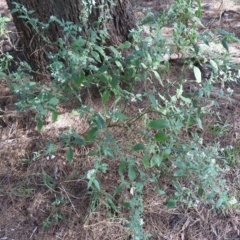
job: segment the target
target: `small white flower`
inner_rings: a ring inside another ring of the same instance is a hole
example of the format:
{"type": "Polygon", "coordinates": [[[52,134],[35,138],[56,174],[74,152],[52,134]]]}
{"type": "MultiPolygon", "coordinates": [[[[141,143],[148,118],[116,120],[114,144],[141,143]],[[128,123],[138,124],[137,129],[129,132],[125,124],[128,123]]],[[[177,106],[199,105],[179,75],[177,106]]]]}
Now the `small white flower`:
{"type": "Polygon", "coordinates": [[[58,77],[58,82],[64,83],[65,81],[65,79],[59,78],[58,77]]]}
{"type": "Polygon", "coordinates": [[[238,70],[238,73],[236,77],[239,78],[240,76],[240,70],[238,70]]]}
{"type": "Polygon", "coordinates": [[[55,155],[51,155],[51,159],[54,159],[55,157],[55,155]]]}
{"type": "Polygon", "coordinates": [[[175,169],[178,167],[174,164],[172,164],[172,168],[175,169]]]}
{"type": "Polygon", "coordinates": [[[189,151],[187,154],[188,158],[189,156],[192,160],[193,157],[193,153],[192,155],[189,151]]]}
{"type": "Polygon", "coordinates": [[[47,156],[46,159],[49,160],[50,158],[51,157],[47,156]]]}
{"type": "Polygon", "coordinates": [[[137,101],[135,97],[136,96],[132,97],[131,98],[131,102],[136,102],[137,101]]]}
{"type": "Polygon", "coordinates": [[[204,139],[200,138],[198,139],[198,143],[202,145],[203,144],[203,140],[204,139]]]}
{"type": "Polygon", "coordinates": [[[145,223],[144,222],[142,218],[140,218],[140,224],[141,226],[145,223]]]}
{"type": "Polygon", "coordinates": [[[216,159],[211,159],[211,163],[214,164],[216,163],[216,159]]]}
{"type": "Polygon", "coordinates": [[[223,168],[223,171],[226,172],[230,171],[230,167],[229,166],[225,166],[227,167],[223,168]]]}
{"type": "Polygon", "coordinates": [[[94,169],[92,169],[88,171],[87,174],[87,179],[89,179],[89,181],[96,172],[96,170],[94,169]]]}
{"type": "Polygon", "coordinates": [[[231,94],[235,91],[229,87],[228,86],[227,91],[230,95],[231,94]]]}
{"type": "Polygon", "coordinates": [[[224,76],[225,74],[221,69],[219,73],[221,75],[219,76],[224,76]]]}
{"type": "Polygon", "coordinates": [[[237,199],[234,197],[233,197],[229,200],[229,204],[232,205],[233,205],[237,203],[237,199]]]}
{"type": "Polygon", "coordinates": [[[200,202],[199,200],[196,200],[194,204],[193,205],[194,207],[198,207],[200,202]]]}
{"type": "Polygon", "coordinates": [[[36,98],[35,99],[35,103],[38,104],[40,103],[40,100],[36,98]]]}
{"type": "Polygon", "coordinates": [[[25,12],[27,12],[27,10],[25,6],[22,6],[22,10],[25,12]]]}
{"type": "Polygon", "coordinates": [[[92,4],[94,7],[96,3],[95,0],[92,0],[92,4]]]}
{"type": "Polygon", "coordinates": [[[131,187],[130,192],[131,195],[134,195],[134,192],[135,188],[133,187],[131,187]]]}

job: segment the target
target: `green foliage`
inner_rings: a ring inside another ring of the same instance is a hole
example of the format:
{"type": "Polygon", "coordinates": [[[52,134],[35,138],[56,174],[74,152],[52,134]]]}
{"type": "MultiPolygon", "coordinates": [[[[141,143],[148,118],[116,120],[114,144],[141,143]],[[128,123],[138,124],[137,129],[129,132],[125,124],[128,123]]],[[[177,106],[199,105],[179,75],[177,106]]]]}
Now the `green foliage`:
{"type": "MultiPolygon", "coordinates": [[[[88,189],[92,191],[91,206],[92,211],[96,206],[101,197],[105,197],[107,207],[119,211],[114,202],[114,197],[130,188],[130,193],[120,207],[129,209],[128,227],[132,232],[135,240],[149,238],[148,234],[143,231],[143,226],[144,201],[143,197],[144,189],[150,183],[159,194],[166,196],[166,207],[171,208],[176,207],[178,203],[184,204],[190,207],[196,206],[201,203],[211,204],[213,208],[225,207],[229,205],[230,198],[226,189],[224,175],[229,163],[234,163],[236,154],[225,150],[224,155],[219,152],[219,145],[205,146],[198,134],[199,130],[203,130],[202,118],[206,111],[201,107],[199,99],[203,96],[207,97],[214,82],[220,81],[224,82],[230,73],[229,67],[226,60],[209,59],[208,64],[212,71],[209,81],[205,81],[199,67],[195,66],[195,62],[190,62],[196,79],[196,84],[200,85],[199,91],[193,94],[184,94],[184,85],[187,81],[181,73],[171,82],[163,79],[161,69],[169,70],[171,64],[163,57],[173,52],[172,45],[177,46],[177,50],[189,54],[193,54],[198,59],[207,57],[201,51],[199,44],[200,40],[209,45],[208,36],[199,34],[197,28],[200,24],[201,8],[201,1],[196,1],[198,7],[192,7],[192,1],[179,0],[174,2],[168,13],[156,15],[149,13],[138,28],[131,30],[132,42],[126,41],[117,47],[104,45],[107,30],[98,28],[103,17],[101,14],[94,28],[85,29],[85,34],[79,36],[78,31],[82,26],[60,20],[53,16],[45,24],[30,16],[34,13],[15,3],[15,8],[12,12],[20,12],[22,18],[30,25],[48,42],[41,29],[45,29],[53,22],[58,23],[63,29],[66,39],[59,39],[54,44],[59,48],[58,52],[48,53],[49,64],[48,69],[50,73],[51,82],[45,83],[35,82],[31,75],[33,72],[27,63],[22,63],[17,72],[8,76],[10,89],[18,96],[17,109],[23,111],[34,110],[39,132],[44,126],[45,117],[51,113],[53,122],[58,120],[58,106],[74,98],[78,107],[72,110],[81,117],[88,116],[88,128],[84,134],[78,133],[71,129],[59,135],[60,141],[66,149],[66,158],[69,164],[75,161],[74,152],[75,147],[93,144],[94,148],[87,155],[94,158],[94,165],[85,174],[88,189]],[[117,161],[119,178],[121,182],[116,188],[112,197],[104,192],[99,175],[106,174],[110,171],[107,161],[117,161]],[[97,88],[101,97],[102,111],[96,111],[89,106],[83,105],[82,91],[91,92],[92,88],[97,88]],[[167,195],[161,188],[157,187],[158,181],[163,176],[167,177],[176,191],[171,195],[167,195]],[[126,106],[122,107],[123,101],[131,104],[137,100],[140,104],[144,101],[144,108],[130,114],[125,111],[126,106]],[[174,34],[170,40],[163,37],[161,29],[170,23],[174,23],[174,34]],[[117,139],[115,132],[116,128],[125,132],[127,137],[131,130],[138,134],[131,138],[117,139]],[[144,88],[142,93],[137,93],[134,88],[139,81],[144,88]],[[150,33],[147,37],[143,37],[144,27],[149,28],[150,33]],[[126,57],[122,50],[129,50],[126,57]],[[183,137],[188,131],[190,136],[183,137]],[[29,75],[26,81],[26,69],[29,75]],[[111,107],[107,106],[111,99],[111,107]],[[160,87],[156,87],[156,81],[160,87]]],[[[49,189],[55,189],[56,186],[52,177],[44,172],[42,181],[49,189]]],[[[48,216],[43,223],[43,227],[49,227],[53,219],[57,221],[62,219],[61,215],[48,216]]],[[[90,9],[86,4],[81,17],[83,23],[87,21],[90,9]]],[[[222,133],[224,129],[217,125],[211,125],[211,129],[216,134],[222,133]]],[[[46,154],[51,154],[57,151],[53,143],[49,143],[46,154]]],[[[228,50],[227,40],[231,40],[229,34],[225,34],[225,39],[222,43],[224,48],[228,50]]],[[[2,64],[2,72],[8,66],[2,64]]],[[[8,60],[4,59],[3,63],[8,64],[8,60]]]]}

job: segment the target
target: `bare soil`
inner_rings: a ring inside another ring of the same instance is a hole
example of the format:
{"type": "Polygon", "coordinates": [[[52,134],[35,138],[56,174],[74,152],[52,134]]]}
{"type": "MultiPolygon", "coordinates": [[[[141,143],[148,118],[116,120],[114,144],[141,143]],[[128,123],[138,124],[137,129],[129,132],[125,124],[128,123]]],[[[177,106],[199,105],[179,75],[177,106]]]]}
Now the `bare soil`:
{"type": "MultiPolygon", "coordinates": [[[[60,148],[53,156],[43,152],[44,146],[51,141],[58,145],[60,133],[65,133],[69,127],[75,128],[77,133],[84,133],[88,127],[87,121],[71,114],[71,106],[63,106],[59,108],[60,118],[57,122],[53,123],[50,116],[41,132],[37,132],[34,115],[30,113],[20,113],[15,110],[15,97],[9,89],[5,79],[0,79],[0,201],[0,240],[24,240],[28,239],[45,240],[62,239],[66,240],[79,239],[95,240],[130,239],[130,234],[124,226],[127,212],[120,215],[109,218],[104,199],[100,199],[94,211],[89,212],[90,202],[94,202],[87,190],[87,184],[83,177],[86,172],[92,168],[94,159],[86,154],[94,148],[90,146],[74,149],[74,161],[70,164],[66,161],[65,155],[66,149],[60,148]],[[54,190],[51,185],[55,185],[54,190]]],[[[228,210],[224,213],[214,211],[206,205],[188,209],[180,207],[169,210],[164,205],[165,198],[155,193],[150,187],[146,192],[145,196],[144,217],[144,229],[153,235],[150,239],[187,240],[193,240],[240,239],[240,212],[238,208],[228,210]]],[[[219,106],[213,106],[210,102],[205,105],[214,111],[220,112],[218,118],[215,116],[205,119],[204,126],[210,126],[216,119],[223,124],[228,124],[229,128],[224,136],[215,135],[207,130],[202,132],[201,136],[206,143],[220,142],[222,146],[231,145],[235,146],[239,144],[240,134],[240,104],[240,88],[238,83],[228,84],[235,91],[230,99],[225,98],[219,99],[219,106]]],[[[240,5],[237,5],[237,1],[202,1],[204,8],[202,21],[205,26],[212,29],[222,28],[240,37],[240,5]]],[[[110,160],[109,165],[110,172],[100,177],[102,189],[110,194],[119,183],[118,174],[118,163],[110,160]]],[[[13,22],[9,22],[7,26],[10,38],[2,41],[1,50],[15,53],[16,59],[22,58],[16,43],[18,38],[13,22]]],[[[135,13],[138,18],[144,16],[144,8],[150,7],[156,11],[168,8],[169,1],[151,0],[145,0],[135,5],[135,13]]],[[[237,200],[240,201],[239,186],[239,169],[237,168],[229,172],[229,180],[236,191],[237,200]]],[[[229,47],[235,62],[239,63],[240,43],[231,43],[229,47]]],[[[181,66],[172,64],[172,70],[164,77],[173,80],[180,70],[181,66]]],[[[5,1],[0,0],[0,11],[2,15],[10,16],[5,1]]],[[[101,106],[97,97],[90,102],[93,108],[101,112],[101,106]]],[[[120,139],[126,138],[125,132],[119,129],[116,133],[120,139]]],[[[138,110],[139,106],[133,104],[128,108],[129,112],[138,110]]],[[[222,86],[215,86],[215,92],[220,91],[222,86]]],[[[190,79],[193,73],[189,70],[186,74],[190,79]]],[[[166,35],[172,33],[170,28],[165,31],[166,35]]],[[[212,93],[211,97],[214,101],[217,95],[212,93]]],[[[130,134],[135,134],[134,128],[130,134]]],[[[139,85],[136,90],[141,90],[139,85]]]]}

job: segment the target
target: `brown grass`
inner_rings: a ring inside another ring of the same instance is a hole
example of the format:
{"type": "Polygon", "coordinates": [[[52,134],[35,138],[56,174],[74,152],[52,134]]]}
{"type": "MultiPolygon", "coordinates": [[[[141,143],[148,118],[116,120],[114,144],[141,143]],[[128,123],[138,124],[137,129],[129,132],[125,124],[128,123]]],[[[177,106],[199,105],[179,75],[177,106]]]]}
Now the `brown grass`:
{"type": "MultiPolygon", "coordinates": [[[[132,237],[130,231],[125,226],[128,222],[128,208],[116,214],[106,206],[106,196],[111,196],[115,188],[121,182],[118,173],[119,159],[105,159],[109,167],[108,173],[99,175],[102,191],[95,205],[87,186],[84,176],[89,169],[93,168],[94,158],[86,155],[96,147],[91,145],[74,148],[74,158],[72,164],[68,163],[65,157],[66,149],[62,147],[59,141],[59,133],[65,133],[68,128],[74,128],[77,133],[82,134],[88,129],[87,117],[81,119],[77,116],[72,115],[70,106],[59,106],[60,117],[58,121],[53,123],[50,115],[41,132],[37,132],[34,114],[17,113],[13,107],[16,99],[8,88],[6,82],[3,78],[0,82],[0,131],[1,135],[0,146],[0,239],[7,239],[24,240],[28,239],[45,240],[59,239],[70,240],[74,239],[101,240],[121,239],[127,240],[132,237]],[[44,151],[46,145],[51,140],[58,148],[53,158],[44,151]]],[[[196,207],[188,208],[180,205],[173,209],[167,209],[164,204],[166,198],[156,193],[149,183],[144,188],[144,212],[143,216],[144,230],[153,236],[149,239],[164,240],[195,240],[240,239],[240,213],[238,208],[227,209],[224,213],[220,211],[212,210],[210,206],[202,204],[196,207]]],[[[228,132],[223,136],[216,136],[206,128],[215,121],[215,116],[210,115],[204,121],[205,130],[200,134],[206,144],[220,142],[222,146],[238,144],[240,136],[239,131],[239,100],[240,88],[236,83],[230,86],[234,88],[233,101],[220,100],[220,107],[211,106],[211,111],[218,111],[222,122],[229,125],[228,132]]],[[[238,25],[233,24],[237,20],[218,22],[219,14],[223,11],[224,7],[219,10],[219,1],[211,1],[212,7],[204,12],[203,20],[212,23],[212,27],[218,27],[218,24],[239,36],[238,25]]],[[[134,127],[127,132],[122,128],[114,128],[116,137],[122,143],[134,145],[138,139],[138,131],[141,127],[140,122],[136,122],[134,127]]],[[[232,169],[227,176],[229,190],[239,199],[239,170],[236,165],[236,169],[232,169]]],[[[159,7],[159,1],[141,1],[136,11],[137,16],[143,16],[141,7],[159,7]]],[[[164,77],[169,80],[175,80],[181,68],[178,64],[172,66],[172,70],[164,77]]],[[[146,102],[127,105],[127,115],[138,111],[146,102]]],[[[86,99],[86,103],[91,105],[95,110],[101,112],[101,104],[98,98],[92,100],[86,99]]],[[[160,187],[171,191],[171,185],[167,177],[160,177],[159,182],[160,187]]],[[[130,198],[130,193],[128,188],[119,198],[112,199],[117,206],[125,199],[130,198]]],[[[234,6],[234,1],[222,1],[225,5],[237,12],[238,6],[234,6]]],[[[238,57],[239,51],[239,44],[235,43],[229,47],[238,57]]],[[[192,73],[189,69],[184,75],[192,79],[192,73]]],[[[136,86],[136,91],[141,92],[141,86],[136,86]]],[[[162,7],[166,7],[168,1],[163,1],[162,7]]],[[[156,88],[161,90],[161,85],[154,84],[156,88]]],[[[169,29],[165,31],[172,33],[169,29]]],[[[206,101],[205,105],[211,103],[206,101]]],[[[4,1],[0,1],[2,5],[4,1]]]]}

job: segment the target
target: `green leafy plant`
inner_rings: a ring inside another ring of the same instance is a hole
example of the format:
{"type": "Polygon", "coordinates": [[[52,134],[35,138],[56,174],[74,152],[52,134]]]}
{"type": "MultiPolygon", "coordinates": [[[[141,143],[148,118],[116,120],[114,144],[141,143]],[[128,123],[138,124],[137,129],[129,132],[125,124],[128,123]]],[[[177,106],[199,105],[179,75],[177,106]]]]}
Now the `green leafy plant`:
{"type": "MultiPolygon", "coordinates": [[[[22,13],[20,17],[33,27],[44,40],[42,28],[46,29],[52,21],[58,23],[62,28],[67,40],[59,39],[54,43],[60,50],[48,54],[49,62],[48,68],[50,81],[46,83],[35,82],[32,78],[33,71],[28,64],[22,63],[17,72],[8,76],[10,89],[18,96],[17,109],[23,111],[34,111],[39,132],[45,124],[45,119],[50,113],[53,121],[57,121],[59,117],[59,106],[73,99],[78,103],[71,109],[81,117],[87,116],[88,127],[84,133],[79,133],[70,128],[58,136],[62,146],[57,147],[51,141],[44,152],[46,156],[54,155],[60,147],[64,147],[66,151],[66,157],[69,165],[75,160],[74,151],[75,147],[91,145],[93,149],[86,156],[93,158],[94,163],[85,174],[88,189],[91,193],[91,207],[92,211],[99,203],[101,198],[105,199],[106,206],[117,212],[126,207],[129,211],[127,227],[131,230],[133,239],[146,239],[150,236],[143,229],[144,200],[143,196],[145,186],[150,183],[156,191],[166,197],[166,204],[168,208],[175,207],[180,203],[192,207],[202,203],[211,204],[213,208],[223,208],[229,206],[230,198],[225,183],[224,175],[228,166],[225,157],[231,162],[235,162],[235,154],[226,150],[224,156],[219,153],[219,145],[205,146],[198,133],[204,129],[202,118],[207,112],[202,106],[202,98],[207,99],[214,83],[220,81],[226,82],[226,73],[230,74],[226,63],[213,59],[208,59],[207,63],[211,70],[210,81],[205,81],[200,68],[195,63],[206,57],[200,48],[199,41],[203,41],[208,46],[208,36],[197,33],[200,24],[201,8],[200,1],[196,1],[198,7],[192,7],[192,1],[179,0],[174,2],[169,11],[163,15],[155,16],[151,13],[144,19],[139,27],[131,31],[132,42],[127,41],[117,46],[107,46],[103,44],[107,36],[107,29],[90,28],[86,30],[84,35],[79,36],[78,31],[82,26],[60,20],[53,16],[46,23],[42,23],[37,19],[31,17],[32,12],[17,4],[13,12],[18,11],[22,13]],[[181,51],[192,56],[184,62],[182,72],[172,81],[162,78],[163,72],[167,72],[170,68],[169,55],[175,51],[181,51]],[[108,163],[112,161],[117,163],[120,182],[112,195],[105,193],[101,183],[101,174],[106,174],[111,170],[108,163]],[[197,86],[198,90],[193,93],[184,93],[184,86],[189,82],[184,76],[184,72],[187,68],[187,64],[193,69],[195,80],[191,82],[197,86]],[[97,89],[101,104],[101,110],[94,110],[90,105],[86,105],[83,98],[84,92],[93,100],[91,93],[92,89],[97,89]],[[158,183],[162,176],[169,177],[174,193],[169,195],[158,183]],[[164,39],[161,29],[170,23],[174,23],[174,32],[172,38],[164,39]],[[130,113],[126,111],[127,107],[137,101],[142,108],[130,113]],[[123,203],[115,204],[116,196],[130,190],[130,194],[125,194],[123,203]],[[144,27],[148,28],[150,32],[147,37],[143,37],[144,27]],[[118,129],[125,133],[121,140],[116,133],[118,129]],[[139,82],[143,87],[140,94],[135,88],[139,82]],[[27,81],[25,74],[26,69],[29,73],[27,81]],[[123,52],[127,50],[128,54],[123,52]]],[[[43,184],[52,190],[56,189],[56,184],[52,176],[43,171],[43,184]]],[[[43,227],[49,227],[54,219],[58,221],[63,218],[59,213],[44,219],[43,227]]],[[[223,134],[226,129],[215,124],[211,129],[217,134],[223,134]]],[[[85,5],[82,21],[86,22],[90,9],[85,5]]],[[[58,205],[63,199],[55,199],[54,204],[58,205]]]]}

